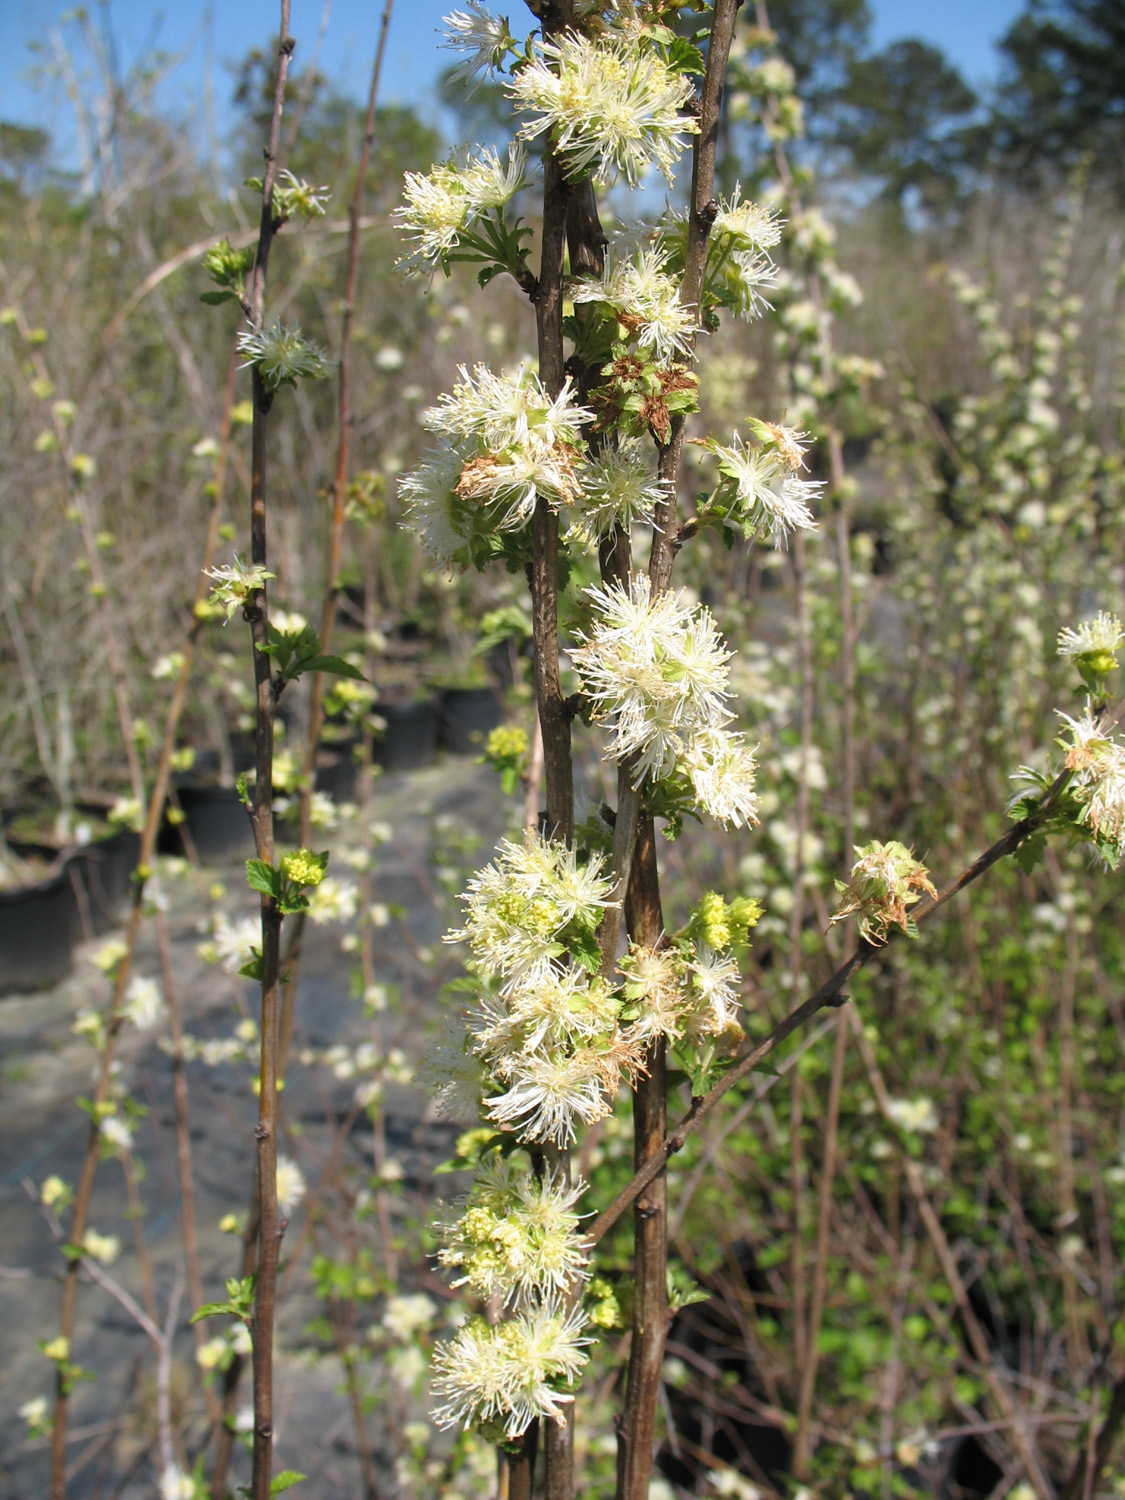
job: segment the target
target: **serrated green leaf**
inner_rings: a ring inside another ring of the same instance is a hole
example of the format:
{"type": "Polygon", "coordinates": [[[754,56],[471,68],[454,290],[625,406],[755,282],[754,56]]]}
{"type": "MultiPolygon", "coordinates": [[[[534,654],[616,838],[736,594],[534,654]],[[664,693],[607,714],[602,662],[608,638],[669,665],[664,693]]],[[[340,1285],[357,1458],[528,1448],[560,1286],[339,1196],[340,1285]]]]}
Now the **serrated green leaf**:
{"type": "Polygon", "coordinates": [[[190,1323],[194,1324],[208,1317],[234,1314],[231,1302],[204,1303],[190,1318],[190,1323]]]}
{"type": "Polygon", "coordinates": [[[355,665],[343,658],[336,656],[316,656],[308,659],[298,660],[296,675],[312,671],[319,671],[361,681],[366,680],[361,672],[355,665]]]}
{"type": "Polygon", "coordinates": [[[276,899],[280,895],[282,878],[279,870],[265,861],[258,859],[251,859],[246,862],[248,884],[251,888],[276,899]]]}
{"type": "Polygon", "coordinates": [[[263,963],[261,951],[252,948],[253,957],[238,970],[239,975],[254,981],[261,982],[263,975],[263,963]]]}

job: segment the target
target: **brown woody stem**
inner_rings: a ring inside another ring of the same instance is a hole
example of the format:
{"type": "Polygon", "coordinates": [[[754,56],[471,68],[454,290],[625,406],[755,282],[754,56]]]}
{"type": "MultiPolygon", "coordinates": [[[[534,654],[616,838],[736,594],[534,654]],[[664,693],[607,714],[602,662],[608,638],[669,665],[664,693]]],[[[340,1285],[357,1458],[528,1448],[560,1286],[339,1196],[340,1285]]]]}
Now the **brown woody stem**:
{"type": "MultiPolygon", "coordinates": [[[[275,896],[263,893],[261,900],[261,951],[262,999],[257,1138],[259,1205],[257,1277],[252,1325],[254,1389],[252,1500],[269,1500],[273,1441],[272,1365],[275,1294],[283,1224],[279,1218],[277,1194],[278,1044],[281,913],[275,896]]],[[[243,610],[251,628],[257,707],[256,734],[256,777],[252,818],[258,859],[272,866],[274,857],[272,791],[275,696],[268,645],[267,597],[264,587],[250,595],[243,610]]],[[[289,60],[295,45],[289,34],[289,0],[281,0],[277,77],[266,157],[258,248],[249,288],[250,320],[259,328],[263,323],[265,282],[270,249],[277,227],[273,211],[273,190],[289,60]]],[[[254,367],[251,485],[251,562],[264,568],[267,561],[266,438],[273,393],[265,388],[258,367],[254,367]]]]}

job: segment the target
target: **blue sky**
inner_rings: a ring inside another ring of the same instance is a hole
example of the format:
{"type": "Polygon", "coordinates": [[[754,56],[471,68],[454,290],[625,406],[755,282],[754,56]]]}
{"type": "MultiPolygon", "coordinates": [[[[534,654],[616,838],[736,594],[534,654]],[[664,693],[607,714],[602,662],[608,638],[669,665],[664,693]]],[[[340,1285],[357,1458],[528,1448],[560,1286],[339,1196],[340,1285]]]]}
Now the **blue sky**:
{"type": "MultiPolygon", "coordinates": [[[[187,56],[161,86],[161,101],[188,116],[196,116],[208,73],[213,81],[220,130],[232,88],[228,64],[267,39],[277,23],[277,0],[97,0],[87,8],[95,25],[108,13],[121,64],[125,68],[156,46],[187,56]]],[[[910,34],[941,46],[972,84],[983,85],[995,76],[997,60],[993,44],[1023,8],[1022,0],[945,0],[940,4],[903,0],[869,0],[874,17],[873,40],[876,47],[910,34]]],[[[33,43],[48,44],[50,34],[74,8],[71,0],[0,0],[0,118],[44,126],[55,134],[65,152],[72,141],[68,111],[58,83],[35,87],[33,43]]],[[[458,0],[396,0],[389,37],[381,100],[425,104],[434,75],[453,58],[436,47],[442,14],[455,7],[458,0]]],[[[382,0],[330,0],[319,64],[346,92],[364,95],[382,9],[382,0]]],[[[298,40],[298,61],[309,62],[316,48],[326,0],[292,0],[291,30],[298,40]]],[[[509,0],[497,8],[510,12],[514,25],[524,8],[520,0],[509,0]]],[[[76,36],[73,22],[62,35],[76,36]]]]}

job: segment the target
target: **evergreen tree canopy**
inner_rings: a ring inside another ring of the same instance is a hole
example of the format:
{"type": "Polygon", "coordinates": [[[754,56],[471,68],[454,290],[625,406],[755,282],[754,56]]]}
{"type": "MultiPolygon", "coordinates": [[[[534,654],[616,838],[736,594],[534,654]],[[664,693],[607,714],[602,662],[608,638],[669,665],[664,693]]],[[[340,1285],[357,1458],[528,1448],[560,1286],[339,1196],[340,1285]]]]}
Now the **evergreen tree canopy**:
{"type": "Polygon", "coordinates": [[[994,149],[999,162],[1030,183],[1067,167],[1087,153],[1093,153],[1097,169],[1117,182],[1119,190],[1125,190],[1125,176],[1121,164],[1125,157],[1125,0],[1033,0],[999,44],[1007,63],[993,122],[994,149]]]}

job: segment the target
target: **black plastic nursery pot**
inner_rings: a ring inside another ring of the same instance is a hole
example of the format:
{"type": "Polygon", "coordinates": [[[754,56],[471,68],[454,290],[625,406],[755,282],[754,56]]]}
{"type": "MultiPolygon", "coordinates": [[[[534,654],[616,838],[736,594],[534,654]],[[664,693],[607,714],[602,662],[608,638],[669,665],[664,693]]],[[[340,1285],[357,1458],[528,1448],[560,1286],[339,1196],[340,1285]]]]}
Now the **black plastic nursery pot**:
{"type": "Polygon", "coordinates": [[[74,894],[78,938],[88,938],[103,934],[120,924],[133,888],[133,877],[140,855],[140,835],[131,829],[122,828],[108,836],[77,847],[68,853],[64,868],[70,879],[74,894]]]}
{"type": "Polygon", "coordinates": [[[326,794],[336,803],[355,801],[358,795],[360,771],[356,753],[362,743],[357,737],[335,742],[318,750],[315,771],[315,789],[326,794]]]}
{"type": "Polygon", "coordinates": [[[388,771],[417,769],[431,764],[436,753],[438,726],[438,710],[435,701],[427,699],[410,702],[382,702],[374,704],[374,713],[384,720],[386,727],[382,737],[375,740],[374,761],[388,771]]]}
{"type": "Polygon", "coordinates": [[[439,711],[439,746],[454,753],[465,755],[482,753],[489,734],[503,722],[503,707],[499,695],[490,686],[447,688],[442,696],[439,711]]]}
{"type": "Polygon", "coordinates": [[[186,783],[176,787],[176,797],[184,815],[183,824],[167,825],[161,839],[162,852],[186,854],[190,844],[201,863],[221,863],[254,857],[256,851],[251,820],[236,788],[202,783],[186,783]]]}
{"type": "MultiPolygon", "coordinates": [[[[84,941],[103,934],[119,925],[132,888],[133,875],[140,855],[140,835],[128,828],[120,828],[82,844],[63,844],[44,835],[37,840],[9,838],[9,846],[18,856],[51,865],[66,876],[72,893],[72,920],[74,941],[84,941]]],[[[79,803],[79,811],[105,812],[101,804],[79,803]]]]}
{"type": "Polygon", "coordinates": [[[77,925],[74,892],[70,875],[64,866],[41,882],[0,892],[0,993],[37,991],[57,983],[70,972],[75,931],[77,925]]]}

